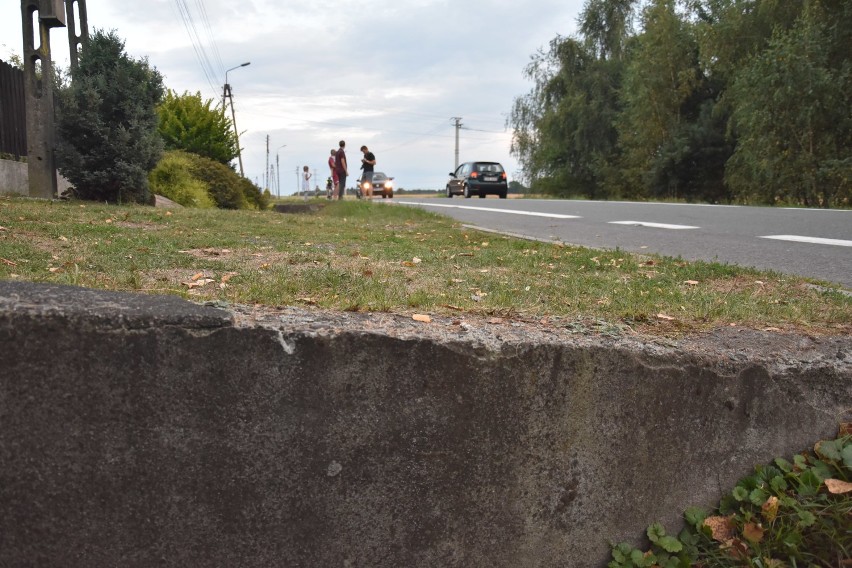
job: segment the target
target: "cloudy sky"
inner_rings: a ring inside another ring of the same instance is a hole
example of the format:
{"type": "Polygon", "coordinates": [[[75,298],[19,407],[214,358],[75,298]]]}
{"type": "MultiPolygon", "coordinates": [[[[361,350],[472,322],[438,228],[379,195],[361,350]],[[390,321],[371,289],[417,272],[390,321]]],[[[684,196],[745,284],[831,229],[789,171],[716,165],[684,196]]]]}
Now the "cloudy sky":
{"type": "MultiPolygon", "coordinates": [[[[452,117],[461,117],[460,160],[494,160],[502,162],[513,178],[519,167],[508,151],[512,134],[504,126],[514,98],[532,88],[522,73],[531,56],[558,34],[572,35],[584,0],[364,0],[360,2],[288,2],[265,0],[87,0],[89,28],[114,29],[126,42],[126,49],[135,59],[144,57],[164,75],[166,86],[179,92],[200,91],[205,98],[220,100],[226,70],[247,61],[252,64],[228,73],[234,97],[246,176],[264,186],[267,156],[266,137],[270,139],[270,163],[280,162],[280,194],[291,194],[297,187],[296,169],[304,165],[317,170],[319,185],[324,186],[329,152],[340,139],[346,139],[349,159],[360,163],[359,147],[364,143],[377,155],[377,169],[395,177],[399,187],[442,189],[454,164],[455,133],[452,117]]],[[[20,2],[4,1],[0,13],[0,60],[22,52],[20,2]]],[[[63,66],[69,65],[66,30],[54,29],[50,37],[54,60],[63,66]]],[[[275,194],[278,174],[273,173],[270,188],[275,194]]]]}

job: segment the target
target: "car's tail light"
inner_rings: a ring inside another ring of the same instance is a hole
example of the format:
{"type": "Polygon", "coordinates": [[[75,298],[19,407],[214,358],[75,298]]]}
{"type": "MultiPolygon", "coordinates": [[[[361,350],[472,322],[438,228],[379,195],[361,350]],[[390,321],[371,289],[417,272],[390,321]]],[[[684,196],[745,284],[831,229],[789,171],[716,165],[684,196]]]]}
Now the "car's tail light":
{"type": "Polygon", "coordinates": [[[478,172],[475,172],[475,171],[471,173],[470,177],[475,179],[478,178],[478,172]]]}
{"type": "Polygon", "coordinates": [[[503,180],[506,180],[507,179],[507,175],[506,172],[502,172],[501,176],[503,180]]]}

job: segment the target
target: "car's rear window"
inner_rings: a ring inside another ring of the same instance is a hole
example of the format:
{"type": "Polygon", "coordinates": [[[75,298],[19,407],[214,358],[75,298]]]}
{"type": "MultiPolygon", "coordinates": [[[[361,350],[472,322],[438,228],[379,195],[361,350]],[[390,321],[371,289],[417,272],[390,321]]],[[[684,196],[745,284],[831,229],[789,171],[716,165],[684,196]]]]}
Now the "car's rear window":
{"type": "Polygon", "coordinates": [[[498,163],[483,163],[479,164],[476,164],[476,171],[480,172],[501,173],[504,171],[502,166],[498,163]]]}

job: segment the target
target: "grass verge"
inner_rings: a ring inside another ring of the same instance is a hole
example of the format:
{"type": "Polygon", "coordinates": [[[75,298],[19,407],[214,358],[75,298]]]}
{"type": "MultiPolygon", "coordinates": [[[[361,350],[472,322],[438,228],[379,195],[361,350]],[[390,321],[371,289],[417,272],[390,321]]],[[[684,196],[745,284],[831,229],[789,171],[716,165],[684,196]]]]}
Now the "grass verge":
{"type": "Polygon", "coordinates": [[[353,201],[330,203],[318,213],[305,215],[270,212],[181,209],[168,210],[137,206],[114,206],[85,202],[50,202],[0,196],[0,279],[58,283],[105,289],[179,295],[196,300],[269,305],[310,305],[337,310],[440,314],[470,314],[531,319],[556,318],[578,321],[604,321],[617,327],[666,334],[735,325],[764,329],[836,334],[852,332],[852,299],[837,291],[810,288],[806,279],[719,264],[539,243],[460,229],[459,224],[445,217],[416,209],[353,201]]]}

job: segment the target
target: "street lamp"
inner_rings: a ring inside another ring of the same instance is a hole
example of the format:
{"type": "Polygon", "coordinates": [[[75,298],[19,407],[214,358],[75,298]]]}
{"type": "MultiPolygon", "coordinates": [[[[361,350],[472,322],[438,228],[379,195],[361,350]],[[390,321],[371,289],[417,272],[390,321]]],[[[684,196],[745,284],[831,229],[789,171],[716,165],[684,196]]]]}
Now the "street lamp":
{"type": "Polygon", "coordinates": [[[276,170],[277,178],[276,189],[277,195],[280,199],[280,173],[279,154],[279,150],[287,146],[286,144],[280,146],[276,150],[276,170]]]}
{"type": "Polygon", "coordinates": [[[235,138],[237,145],[237,150],[240,169],[240,175],[244,178],[244,172],[239,141],[239,134],[237,128],[235,117],[235,113],[231,89],[228,80],[228,73],[233,70],[250,65],[250,62],[246,62],[226,70],[225,77],[225,82],[223,90],[223,101],[222,110],[223,116],[225,111],[225,101],[226,97],[230,98],[232,115],[232,121],[234,126],[235,138]]]}
{"type": "Polygon", "coordinates": [[[225,82],[223,90],[222,105],[222,111],[224,115],[225,109],[226,99],[230,94],[230,86],[228,82],[228,73],[233,70],[250,65],[250,62],[246,62],[226,70],[225,75],[225,82]]]}

